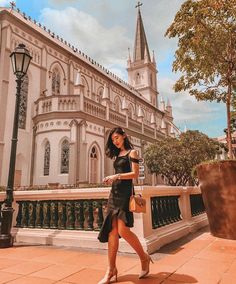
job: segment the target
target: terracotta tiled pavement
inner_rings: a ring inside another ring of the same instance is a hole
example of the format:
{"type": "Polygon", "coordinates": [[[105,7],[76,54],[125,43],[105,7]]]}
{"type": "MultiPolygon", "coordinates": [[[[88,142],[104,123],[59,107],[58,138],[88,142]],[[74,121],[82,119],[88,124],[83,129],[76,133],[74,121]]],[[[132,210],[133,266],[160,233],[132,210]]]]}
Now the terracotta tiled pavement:
{"type": "MultiPolygon", "coordinates": [[[[236,241],[220,239],[212,236],[208,231],[201,231],[201,232],[174,243],[163,248],[156,253],[152,255],[154,262],[151,266],[150,275],[147,279],[138,280],[138,276],[140,269],[139,261],[135,255],[123,254],[119,254],[117,259],[118,275],[118,283],[129,284],[155,284],[161,283],[170,284],[178,283],[231,284],[236,284],[236,241]]],[[[101,279],[105,272],[107,263],[107,258],[105,250],[97,252],[90,250],[84,250],[76,248],[69,248],[15,244],[14,247],[0,250],[0,283],[21,284],[49,284],[53,283],[68,284],[95,284],[101,279]]]]}

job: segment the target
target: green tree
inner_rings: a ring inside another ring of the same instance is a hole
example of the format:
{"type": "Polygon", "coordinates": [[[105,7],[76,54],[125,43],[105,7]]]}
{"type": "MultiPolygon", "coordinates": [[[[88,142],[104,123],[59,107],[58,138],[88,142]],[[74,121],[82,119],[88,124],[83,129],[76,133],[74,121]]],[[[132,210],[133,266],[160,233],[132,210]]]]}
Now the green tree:
{"type": "Polygon", "coordinates": [[[168,29],[165,35],[171,38],[178,37],[178,48],[175,54],[175,59],[173,63],[173,71],[179,71],[183,73],[175,84],[174,88],[177,93],[184,90],[189,90],[190,95],[194,95],[198,100],[202,100],[222,102],[226,103],[227,121],[227,141],[229,152],[229,158],[233,158],[230,127],[231,116],[232,90],[235,78],[236,62],[236,0],[187,0],[176,14],[174,21],[168,29]]]}
{"type": "Polygon", "coordinates": [[[203,161],[214,159],[216,155],[220,150],[220,146],[218,142],[210,138],[206,135],[198,131],[187,131],[186,133],[182,133],[178,138],[166,138],[151,145],[147,148],[144,154],[145,162],[150,172],[155,174],[164,176],[166,179],[168,184],[174,186],[186,185],[187,183],[194,184],[195,180],[193,179],[191,175],[193,167],[203,161]]]}

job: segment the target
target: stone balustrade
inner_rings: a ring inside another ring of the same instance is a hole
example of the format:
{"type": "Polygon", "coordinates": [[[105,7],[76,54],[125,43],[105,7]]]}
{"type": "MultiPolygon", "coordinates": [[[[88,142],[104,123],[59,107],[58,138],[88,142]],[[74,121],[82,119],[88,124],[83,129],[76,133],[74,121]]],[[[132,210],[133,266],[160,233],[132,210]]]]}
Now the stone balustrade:
{"type": "Polygon", "coordinates": [[[82,112],[103,120],[105,121],[108,120],[115,125],[119,125],[124,128],[126,127],[135,132],[141,133],[153,139],[157,138],[156,137],[155,132],[155,125],[150,126],[136,120],[132,119],[123,113],[117,112],[87,97],[81,94],[75,95],[56,95],[44,97],[39,98],[35,103],[35,116],[46,114],[53,112],[82,112]]]}
{"type": "MultiPolygon", "coordinates": [[[[14,191],[14,220],[12,232],[18,242],[30,242],[42,244],[48,244],[85,247],[94,248],[106,248],[108,244],[101,244],[97,239],[97,235],[103,222],[110,188],[80,188],[78,189],[60,189],[28,191],[14,191]]],[[[142,244],[149,253],[155,251],[165,244],[182,237],[208,224],[207,218],[204,212],[204,207],[199,189],[196,187],[142,186],[135,186],[136,193],[140,193],[146,199],[147,205],[147,214],[134,214],[135,225],[132,229],[138,236],[142,244]]],[[[128,244],[121,239],[120,246],[120,251],[127,252],[133,252],[128,244]]],[[[0,204],[4,199],[5,193],[0,191],[0,204]]]]}

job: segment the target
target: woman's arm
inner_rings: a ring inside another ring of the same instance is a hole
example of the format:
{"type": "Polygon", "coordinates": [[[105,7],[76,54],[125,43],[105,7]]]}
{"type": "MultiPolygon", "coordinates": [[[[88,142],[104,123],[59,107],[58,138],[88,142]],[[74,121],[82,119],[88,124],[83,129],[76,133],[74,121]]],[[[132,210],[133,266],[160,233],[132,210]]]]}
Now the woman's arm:
{"type": "Polygon", "coordinates": [[[125,180],[138,178],[139,174],[139,168],[138,159],[138,155],[136,150],[131,150],[131,151],[129,155],[132,161],[133,158],[133,162],[131,161],[130,160],[131,168],[131,172],[117,174],[109,176],[104,179],[104,182],[110,183],[118,179],[119,180],[125,180]]]}

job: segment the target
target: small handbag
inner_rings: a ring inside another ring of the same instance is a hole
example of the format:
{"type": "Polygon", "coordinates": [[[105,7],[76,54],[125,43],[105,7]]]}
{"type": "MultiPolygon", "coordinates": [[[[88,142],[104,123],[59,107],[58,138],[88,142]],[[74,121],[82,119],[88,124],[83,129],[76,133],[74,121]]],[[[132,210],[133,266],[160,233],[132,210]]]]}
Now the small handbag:
{"type": "Polygon", "coordinates": [[[132,195],[130,196],[129,205],[129,211],[136,213],[146,213],[146,201],[140,194],[136,195],[134,193],[134,186],[132,189],[132,195]]]}

